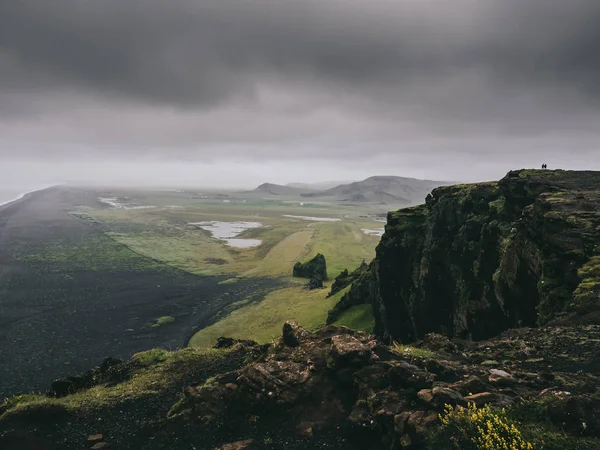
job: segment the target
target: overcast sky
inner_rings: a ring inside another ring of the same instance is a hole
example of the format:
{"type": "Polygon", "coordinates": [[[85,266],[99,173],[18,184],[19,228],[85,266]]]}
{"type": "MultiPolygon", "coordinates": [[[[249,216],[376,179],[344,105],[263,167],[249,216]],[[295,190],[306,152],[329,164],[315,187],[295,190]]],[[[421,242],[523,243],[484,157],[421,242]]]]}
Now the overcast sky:
{"type": "Polygon", "coordinates": [[[127,182],[138,184],[250,185],[264,181],[278,182],[357,179],[379,174],[450,180],[498,179],[510,168],[537,167],[546,162],[550,167],[600,169],[600,0],[67,0],[0,0],[0,175],[5,183],[18,180],[127,182]]]}

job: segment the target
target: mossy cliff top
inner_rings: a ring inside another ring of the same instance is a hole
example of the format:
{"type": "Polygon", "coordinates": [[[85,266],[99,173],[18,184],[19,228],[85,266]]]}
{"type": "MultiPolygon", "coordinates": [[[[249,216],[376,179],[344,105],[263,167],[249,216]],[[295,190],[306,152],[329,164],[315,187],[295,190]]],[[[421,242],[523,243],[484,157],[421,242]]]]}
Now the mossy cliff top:
{"type": "Polygon", "coordinates": [[[355,298],[342,300],[348,304],[372,302],[378,335],[406,341],[415,340],[430,332],[477,339],[489,337],[509,328],[541,325],[553,322],[570,323],[600,323],[600,172],[580,171],[518,170],[510,172],[498,182],[446,186],[434,189],[424,205],[389,213],[385,233],[377,249],[377,255],[370,267],[370,273],[356,282],[347,295],[355,298]]]}

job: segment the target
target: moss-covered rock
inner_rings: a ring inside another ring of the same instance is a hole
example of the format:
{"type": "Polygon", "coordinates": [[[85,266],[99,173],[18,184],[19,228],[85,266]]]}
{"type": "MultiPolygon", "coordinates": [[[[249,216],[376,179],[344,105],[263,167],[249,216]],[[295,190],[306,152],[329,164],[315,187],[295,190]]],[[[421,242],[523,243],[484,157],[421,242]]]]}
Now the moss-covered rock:
{"type": "Polygon", "coordinates": [[[429,332],[479,339],[489,337],[512,327],[541,325],[552,322],[573,323],[600,323],[600,265],[600,172],[519,170],[511,172],[498,182],[440,187],[434,190],[424,205],[389,213],[385,232],[368,272],[359,278],[342,300],[342,304],[372,303],[378,335],[411,342],[429,332]]]}
{"type": "Polygon", "coordinates": [[[298,262],[294,265],[293,270],[293,276],[295,277],[306,278],[310,279],[319,276],[324,281],[328,279],[327,274],[326,261],[324,255],[318,253],[314,258],[309,261],[305,263],[298,262]]]}

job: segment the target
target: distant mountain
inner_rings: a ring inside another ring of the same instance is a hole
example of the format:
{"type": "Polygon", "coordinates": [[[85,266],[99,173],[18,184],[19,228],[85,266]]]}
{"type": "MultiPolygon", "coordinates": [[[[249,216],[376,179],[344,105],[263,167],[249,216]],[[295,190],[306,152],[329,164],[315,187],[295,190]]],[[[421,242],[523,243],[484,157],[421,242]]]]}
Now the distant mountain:
{"type": "Polygon", "coordinates": [[[355,180],[347,181],[341,181],[328,181],[313,183],[290,183],[286,184],[286,186],[308,190],[318,190],[320,191],[330,189],[339,185],[352,183],[355,180]]]}
{"type": "Polygon", "coordinates": [[[305,189],[291,186],[287,185],[287,186],[270,183],[263,183],[255,189],[247,193],[253,193],[267,195],[297,196],[307,193],[311,189],[305,189]]]}
{"type": "Polygon", "coordinates": [[[341,185],[319,192],[312,192],[300,194],[305,197],[328,197],[339,201],[352,202],[356,202],[387,203],[409,205],[423,203],[426,196],[430,191],[436,187],[449,184],[448,182],[436,181],[393,176],[374,176],[361,181],[341,185]]]}

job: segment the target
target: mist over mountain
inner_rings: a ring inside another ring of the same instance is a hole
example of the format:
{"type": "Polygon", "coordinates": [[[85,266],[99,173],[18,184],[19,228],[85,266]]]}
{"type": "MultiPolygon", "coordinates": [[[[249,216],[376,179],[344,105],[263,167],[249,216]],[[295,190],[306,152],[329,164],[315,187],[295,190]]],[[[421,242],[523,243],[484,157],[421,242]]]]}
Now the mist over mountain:
{"type": "Polygon", "coordinates": [[[450,182],[426,180],[394,176],[373,176],[362,181],[345,184],[334,187],[321,192],[301,194],[305,197],[318,198],[334,198],[339,201],[350,202],[367,202],[390,203],[398,203],[408,205],[422,203],[426,195],[433,189],[440,186],[450,184],[450,182]]]}

